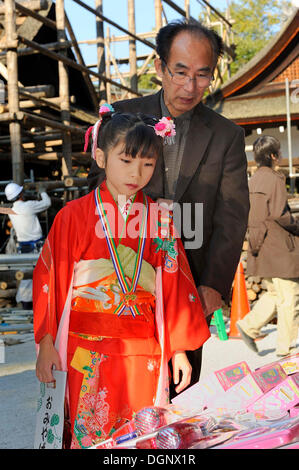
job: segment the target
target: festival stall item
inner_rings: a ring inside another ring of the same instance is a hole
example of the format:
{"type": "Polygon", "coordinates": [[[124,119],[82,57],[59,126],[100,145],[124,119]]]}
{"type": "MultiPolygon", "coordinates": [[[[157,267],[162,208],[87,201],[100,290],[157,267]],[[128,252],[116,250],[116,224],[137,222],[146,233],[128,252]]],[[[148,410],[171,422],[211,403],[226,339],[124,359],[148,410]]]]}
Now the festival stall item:
{"type": "Polygon", "coordinates": [[[262,415],[268,410],[272,410],[279,409],[285,411],[287,411],[299,404],[299,373],[293,375],[288,377],[282,382],[277,385],[277,386],[266,393],[258,400],[255,403],[248,407],[248,411],[252,411],[256,413],[261,413],[262,415]]]}
{"type": "Polygon", "coordinates": [[[290,370],[290,360],[286,370],[279,360],[252,371],[244,361],[214,372],[172,400],[172,404],[164,407],[147,407],[140,410],[131,421],[113,433],[110,439],[92,447],[98,449],[104,448],[121,449],[192,449],[223,448],[271,448],[292,445],[296,448],[299,440],[299,373],[287,375],[287,371],[294,370],[294,365],[290,370]]]}
{"type": "Polygon", "coordinates": [[[264,426],[259,426],[255,428],[242,431],[236,435],[228,442],[214,447],[214,449],[271,449],[295,442],[299,445],[299,418],[289,418],[284,420],[277,420],[275,423],[264,426]]]}
{"type": "Polygon", "coordinates": [[[258,400],[262,398],[263,396],[277,385],[283,382],[287,377],[281,366],[278,363],[273,365],[265,366],[256,371],[249,373],[237,383],[225,392],[225,396],[217,397],[217,403],[228,409],[240,409],[238,410],[246,409],[251,410],[250,406],[258,400]]]}
{"type": "Polygon", "coordinates": [[[217,371],[207,377],[180,394],[171,401],[173,403],[182,407],[195,408],[202,407],[213,408],[219,413],[224,413],[245,409],[261,397],[268,391],[287,378],[287,375],[279,364],[268,365],[252,372],[246,362],[241,362],[217,371]]]}
{"type": "Polygon", "coordinates": [[[280,364],[280,365],[288,376],[289,375],[299,372],[299,353],[280,358],[279,360],[268,365],[271,366],[275,364],[280,364]]]}
{"type": "Polygon", "coordinates": [[[182,407],[198,409],[211,406],[212,407],[216,406],[216,401],[223,402],[225,399],[225,393],[227,391],[251,372],[248,364],[244,361],[216,371],[200,381],[177,396],[172,399],[172,403],[178,406],[182,407]]]}
{"type": "MultiPolygon", "coordinates": [[[[125,446],[135,445],[136,442],[143,442],[157,435],[158,430],[168,425],[178,421],[184,421],[194,414],[189,410],[183,409],[173,405],[169,405],[164,407],[159,407],[155,406],[143,408],[136,413],[133,419],[114,432],[111,438],[93,446],[89,449],[112,448],[120,445],[125,446]]],[[[146,444],[147,446],[151,446],[151,444],[146,444]]],[[[148,447],[152,449],[156,447],[148,447]]]]}

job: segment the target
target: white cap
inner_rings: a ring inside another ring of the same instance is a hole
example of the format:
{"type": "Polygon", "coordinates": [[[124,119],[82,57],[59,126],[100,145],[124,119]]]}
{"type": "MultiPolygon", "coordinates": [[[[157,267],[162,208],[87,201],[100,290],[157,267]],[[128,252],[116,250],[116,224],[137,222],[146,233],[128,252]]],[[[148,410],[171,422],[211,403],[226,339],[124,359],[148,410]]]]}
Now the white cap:
{"type": "Polygon", "coordinates": [[[16,198],[22,191],[23,190],[23,186],[19,186],[18,184],[14,183],[10,183],[5,187],[5,191],[6,197],[8,200],[12,200],[16,198]]]}

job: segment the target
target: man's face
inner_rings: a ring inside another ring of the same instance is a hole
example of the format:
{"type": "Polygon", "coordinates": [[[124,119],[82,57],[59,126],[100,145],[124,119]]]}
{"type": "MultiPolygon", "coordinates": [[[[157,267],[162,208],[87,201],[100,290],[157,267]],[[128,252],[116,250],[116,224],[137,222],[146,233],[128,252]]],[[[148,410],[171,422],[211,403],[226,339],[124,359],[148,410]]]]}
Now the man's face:
{"type": "MultiPolygon", "coordinates": [[[[168,60],[167,65],[171,73],[185,74],[194,79],[197,76],[202,73],[208,73],[212,74],[214,67],[212,47],[208,39],[199,37],[193,34],[186,32],[181,32],[175,38],[172,43],[168,60]]],[[[194,108],[201,100],[208,85],[203,88],[198,87],[195,80],[190,80],[184,85],[178,85],[174,83],[167,67],[162,68],[162,63],[160,59],[156,59],[155,64],[157,74],[162,80],[162,84],[164,92],[164,101],[172,116],[176,117],[194,108]]]]}

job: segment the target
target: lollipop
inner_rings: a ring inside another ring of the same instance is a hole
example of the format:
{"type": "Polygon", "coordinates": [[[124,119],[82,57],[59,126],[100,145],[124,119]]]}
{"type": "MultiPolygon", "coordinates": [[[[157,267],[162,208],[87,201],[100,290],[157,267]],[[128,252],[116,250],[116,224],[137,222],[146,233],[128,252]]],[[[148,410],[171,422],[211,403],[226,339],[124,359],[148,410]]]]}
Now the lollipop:
{"type": "Polygon", "coordinates": [[[186,449],[188,448],[200,439],[203,438],[203,435],[200,428],[192,424],[186,423],[175,423],[161,430],[158,434],[156,438],[156,442],[157,448],[162,449],[186,449]]]}
{"type": "Polygon", "coordinates": [[[165,408],[157,407],[146,407],[137,412],[134,419],[136,430],[140,432],[140,434],[144,434],[152,432],[167,424],[166,416],[168,412],[165,408]]]}

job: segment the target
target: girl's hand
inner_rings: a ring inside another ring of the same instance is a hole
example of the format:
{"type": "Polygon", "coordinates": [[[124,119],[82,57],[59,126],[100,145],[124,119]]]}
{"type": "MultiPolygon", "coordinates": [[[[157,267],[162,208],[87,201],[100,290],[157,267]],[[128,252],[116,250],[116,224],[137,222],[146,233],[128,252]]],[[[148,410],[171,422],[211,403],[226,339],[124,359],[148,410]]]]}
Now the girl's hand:
{"type": "Polygon", "coordinates": [[[48,383],[56,381],[53,376],[52,371],[54,365],[56,370],[61,370],[61,364],[60,357],[58,353],[53,344],[52,336],[48,333],[40,342],[40,347],[36,365],[36,375],[40,382],[48,383]]]}
{"type": "Polygon", "coordinates": [[[192,368],[189,362],[185,351],[176,351],[172,357],[173,375],[173,380],[175,385],[180,384],[175,388],[176,393],[180,393],[183,390],[190,384],[192,368]],[[180,377],[180,370],[182,373],[182,378],[179,384],[180,377]]]}

